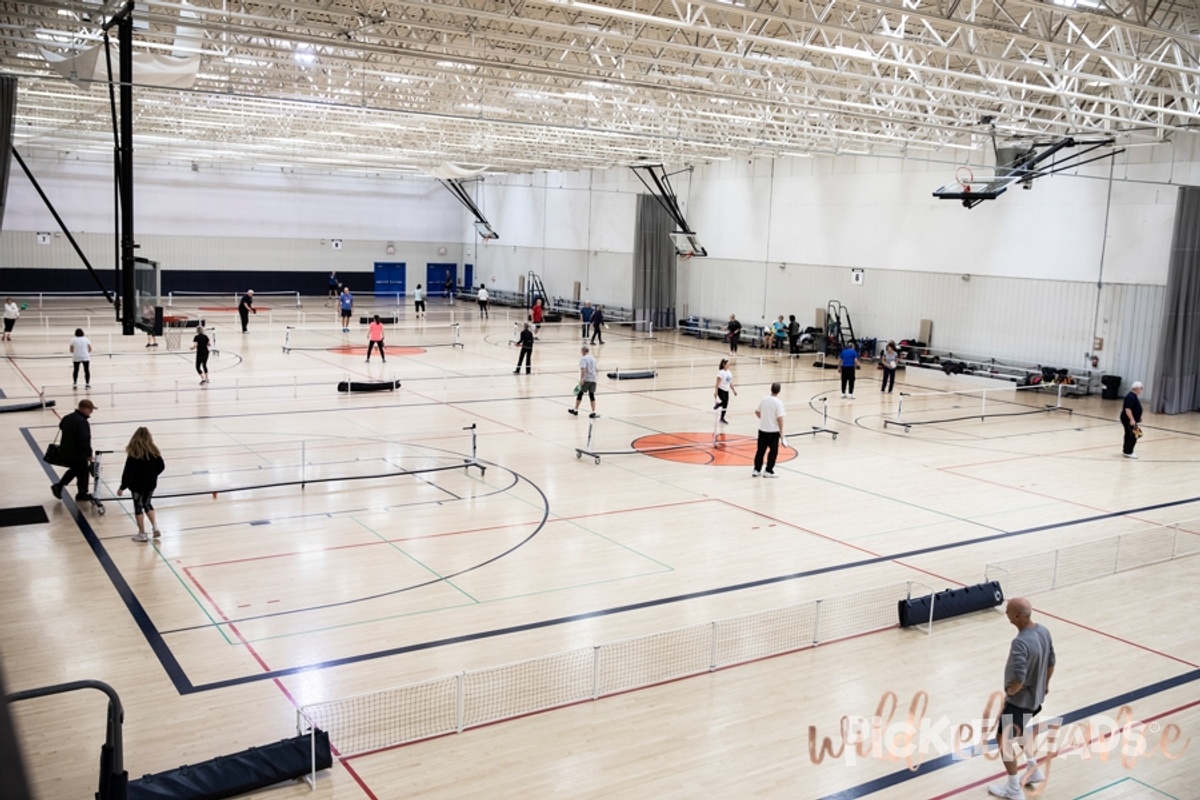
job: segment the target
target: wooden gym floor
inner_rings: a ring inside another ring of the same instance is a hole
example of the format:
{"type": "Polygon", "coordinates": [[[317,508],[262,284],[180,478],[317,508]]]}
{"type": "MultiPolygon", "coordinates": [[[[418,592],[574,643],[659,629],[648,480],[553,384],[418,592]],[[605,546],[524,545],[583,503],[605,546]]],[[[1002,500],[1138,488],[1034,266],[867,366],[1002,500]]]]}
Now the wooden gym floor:
{"type": "MultiPolygon", "coordinates": [[[[317,298],[298,310],[285,301],[259,297],[263,310],[242,336],[233,313],[176,305],[172,312],[205,317],[218,335],[210,385],[199,386],[188,353],[145,347],[144,336],[121,337],[101,305],[63,302],[27,312],[0,351],[0,386],[11,403],[45,389],[56,409],[0,414],[6,507],[44,505],[50,524],[0,528],[0,646],[10,691],[88,677],[112,683],[125,703],[126,764],[132,778],[291,736],[297,706],[908,580],[941,587],[979,582],[988,563],[1140,530],[1149,524],[1200,520],[1200,423],[1195,414],[1148,418],[1136,461],[1120,458],[1119,404],[1090,397],[1063,400],[1074,410],[884,429],[903,393],[976,387],[925,369],[900,372],[896,395],[881,395],[873,367],[861,370],[855,400],[841,399],[835,371],[742,347],[724,448],[654,452],[663,441],[712,441],[712,389],[722,345],[667,331],[650,339],[614,325],[596,351],[602,372],[655,369],[655,380],[600,381],[597,421],[567,415],[578,374],[579,325],[547,325],[535,349],[533,375],[513,375],[515,309],[496,308],[482,321],[472,304],[431,301],[427,320],[416,320],[407,304],[388,334],[388,363],[363,363],[362,299],[349,335],[317,298]],[[150,427],[169,464],[199,464],[236,449],[250,454],[297,443],[354,449],[379,440],[410,442],[423,458],[453,463],[471,456],[471,430],[487,472],[471,469],[159,499],[160,545],[133,543],[129,502],[106,502],[106,514],[52,499],[40,453],[60,419],[84,395],[100,406],[91,419],[96,448],[115,451],[102,466],[102,494],[116,487],[125,443],[138,425],[150,427]],[[772,381],[781,381],[791,437],[776,480],[753,479],[742,438],[755,436],[754,408],[772,381]],[[95,345],[91,391],[71,390],[68,340],[82,325],[95,345]],[[397,393],[339,395],[336,382],[394,378],[403,382],[397,393]],[[821,424],[826,399],[830,434],[796,435],[821,424]]],[[[815,760],[811,742],[836,734],[842,716],[871,717],[885,693],[894,692],[903,718],[913,697],[928,693],[927,719],[953,727],[977,720],[1000,681],[1012,629],[1001,614],[984,612],[939,623],[932,634],[890,629],[654,687],[338,762],[312,793],[302,784],[257,794],[274,798],[652,797],[907,798],[983,797],[1001,767],[982,757],[953,760],[931,751],[916,774],[881,753],[815,760]]],[[[1200,639],[1189,619],[1200,559],[1181,559],[1032,596],[1036,617],[1055,635],[1059,664],[1044,716],[1103,720],[1127,704],[1148,749],[1135,759],[1085,746],[1056,759],[1044,796],[1059,798],[1200,798],[1196,750],[1182,741],[1200,735],[1200,639]]],[[[105,709],[101,696],[72,695],[14,706],[38,797],[73,799],[92,794],[105,709]]],[[[912,417],[974,414],[975,397],[909,401],[912,417]]],[[[993,408],[1034,409],[1054,397],[993,392],[993,408]]]]}

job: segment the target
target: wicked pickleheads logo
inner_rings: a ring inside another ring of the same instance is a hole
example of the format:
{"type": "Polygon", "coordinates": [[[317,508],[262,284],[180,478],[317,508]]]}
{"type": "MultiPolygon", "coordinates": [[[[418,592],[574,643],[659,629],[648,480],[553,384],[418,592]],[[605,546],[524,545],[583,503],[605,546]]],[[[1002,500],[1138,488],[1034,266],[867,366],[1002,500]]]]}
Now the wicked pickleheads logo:
{"type": "Polygon", "coordinates": [[[927,760],[949,755],[958,760],[982,756],[990,760],[1018,761],[1018,752],[1040,762],[1047,780],[1027,793],[1035,797],[1049,784],[1054,760],[1070,758],[1106,761],[1117,758],[1126,769],[1133,769],[1141,758],[1179,759],[1191,744],[1178,725],[1136,721],[1131,706],[1121,706],[1113,716],[1097,715],[1066,725],[1059,719],[1044,720],[1022,740],[1005,720],[1000,716],[1006,697],[999,691],[989,697],[981,718],[956,722],[945,716],[934,719],[928,716],[929,697],[925,691],[917,692],[901,717],[897,694],[889,691],[882,694],[873,716],[841,716],[837,733],[821,737],[816,726],[808,726],[808,754],[813,765],[829,760],[851,766],[866,760],[903,763],[914,772],[927,760]],[[989,745],[990,740],[1003,729],[1002,746],[989,745]]]}

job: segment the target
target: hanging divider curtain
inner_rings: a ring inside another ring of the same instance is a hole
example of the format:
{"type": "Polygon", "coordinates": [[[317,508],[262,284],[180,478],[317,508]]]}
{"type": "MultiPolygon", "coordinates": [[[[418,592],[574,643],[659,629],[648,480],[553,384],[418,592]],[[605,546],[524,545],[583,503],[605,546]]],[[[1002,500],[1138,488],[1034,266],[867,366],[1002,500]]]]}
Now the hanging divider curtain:
{"type": "Polygon", "coordinates": [[[0,230],[3,230],[3,219],[6,202],[7,188],[10,170],[13,129],[13,123],[16,109],[17,89],[17,78],[9,76],[0,76],[0,230]]]}
{"type": "Polygon", "coordinates": [[[669,235],[675,227],[672,217],[651,194],[641,194],[638,198],[633,266],[633,302],[635,321],[651,320],[655,329],[675,327],[676,261],[675,250],[669,235]]]}
{"type": "Polygon", "coordinates": [[[1155,384],[1157,396],[1151,399],[1155,412],[1171,414],[1200,410],[1200,187],[1180,187],[1178,197],[1163,325],[1155,384]]]}

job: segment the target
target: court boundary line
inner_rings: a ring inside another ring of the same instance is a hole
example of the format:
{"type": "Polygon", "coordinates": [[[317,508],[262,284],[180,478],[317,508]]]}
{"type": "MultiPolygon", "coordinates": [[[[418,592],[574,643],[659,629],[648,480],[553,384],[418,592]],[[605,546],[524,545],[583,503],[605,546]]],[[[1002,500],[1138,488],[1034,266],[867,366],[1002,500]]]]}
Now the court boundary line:
{"type": "MultiPolygon", "coordinates": [[[[560,625],[776,584],[813,576],[949,550],[1149,511],[1200,502],[1199,496],[1081,518],[995,534],[793,573],[648,600],[559,617],[390,648],[267,672],[224,679],[197,685],[192,684],[168,645],[151,622],[148,614],[107,552],[102,541],[73,502],[68,507],[75,522],[150,646],[181,695],[209,691],[318,670],[382,659],[388,657],[560,625]]],[[[28,428],[21,428],[21,433],[51,482],[57,477],[50,466],[41,460],[41,451],[28,428]]]]}

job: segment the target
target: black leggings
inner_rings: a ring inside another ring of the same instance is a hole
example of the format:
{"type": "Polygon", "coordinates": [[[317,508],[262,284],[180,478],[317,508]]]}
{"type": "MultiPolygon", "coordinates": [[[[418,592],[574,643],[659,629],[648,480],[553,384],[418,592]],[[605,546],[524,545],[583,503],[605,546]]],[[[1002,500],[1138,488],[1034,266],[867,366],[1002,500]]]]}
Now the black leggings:
{"type": "Polygon", "coordinates": [[[196,372],[201,375],[207,375],[208,371],[207,364],[210,352],[197,350],[195,361],[196,372]]]}
{"type": "Polygon", "coordinates": [[[379,353],[381,360],[386,361],[384,346],[384,340],[369,340],[368,345],[367,360],[370,359],[373,348],[378,347],[379,353]]]}
{"type": "Polygon", "coordinates": [[[896,369],[884,367],[882,371],[883,372],[881,386],[881,391],[890,391],[894,386],[896,369]]]}
{"type": "Polygon", "coordinates": [[[521,347],[520,350],[517,365],[518,371],[524,362],[527,373],[531,368],[532,348],[521,347]]]}
{"type": "Polygon", "coordinates": [[[718,400],[716,407],[721,408],[721,418],[724,418],[727,409],[729,404],[729,393],[727,390],[717,389],[718,400]]]}
{"type": "Polygon", "coordinates": [[[75,361],[73,364],[73,383],[77,383],[80,367],[82,365],[85,377],[85,383],[90,384],[90,361],[75,361]]]}

